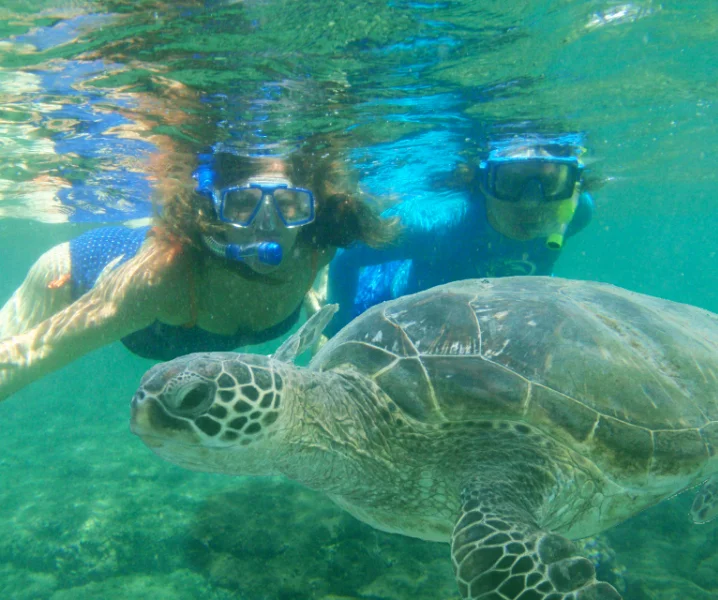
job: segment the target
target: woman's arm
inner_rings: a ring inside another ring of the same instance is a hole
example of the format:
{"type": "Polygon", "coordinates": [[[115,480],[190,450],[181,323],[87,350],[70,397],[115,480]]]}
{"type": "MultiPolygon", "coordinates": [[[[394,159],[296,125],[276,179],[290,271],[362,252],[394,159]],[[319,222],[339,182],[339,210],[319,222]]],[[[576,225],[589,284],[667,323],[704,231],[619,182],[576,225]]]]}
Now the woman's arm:
{"type": "Polygon", "coordinates": [[[186,285],[187,264],[180,254],[163,251],[163,246],[151,238],[135,257],[108,273],[103,275],[94,288],[74,302],[31,328],[0,342],[0,401],[31,382],[67,364],[91,351],[121,338],[150,324],[160,316],[170,321],[181,322],[189,320],[190,310],[186,285]]]}

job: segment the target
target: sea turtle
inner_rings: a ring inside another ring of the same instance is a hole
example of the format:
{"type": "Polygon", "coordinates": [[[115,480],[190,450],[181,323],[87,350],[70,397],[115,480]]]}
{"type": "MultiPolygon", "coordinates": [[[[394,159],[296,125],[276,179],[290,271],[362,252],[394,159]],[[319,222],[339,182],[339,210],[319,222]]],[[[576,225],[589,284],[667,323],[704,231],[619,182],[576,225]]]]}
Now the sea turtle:
{"type": "Polygon", "coordinates": [[[693,507],[694,521],[715,517],[718,434],[718,316],[697,308],[631,292],[606,284],[541,277],[459,281],[382,304],[358,317],[324,345],[306,368],[290,362],[315,342],[335,308],[322,309],[272,357],[229,353],[192,354],[153,367],[146,373],[132,402],[132,428],[159,456],[190,469],[233,474],[282,474],[326,493],[356,517],[381,530],[449,543],[460,594],[466,599],[576,600],[621,598],[611,585],[596,580],[593,563],[579,554],[571,540],[597,533],[684,489],[706,482],[693,507]]]}

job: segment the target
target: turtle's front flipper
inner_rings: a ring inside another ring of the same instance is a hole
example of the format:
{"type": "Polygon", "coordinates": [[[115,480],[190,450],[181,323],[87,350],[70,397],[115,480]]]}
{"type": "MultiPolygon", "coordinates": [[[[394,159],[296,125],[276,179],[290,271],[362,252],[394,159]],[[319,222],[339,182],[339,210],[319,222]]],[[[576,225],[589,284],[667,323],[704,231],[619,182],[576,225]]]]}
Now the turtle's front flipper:
{"type": "Polygon", "coordinates": [[[494,488],[483,488],[475,482],[462,493],[462,511],[452,536],[452,558],[458,585],[463,599],[520,600],[621,600],[621,596],[611,585],[596,580],[594,566],[589,560],[579,555],[573,543],[559,535],[540,530],[528,510],[522,508],[515,498],[501,494],[494,488]]]}
{"type": "Polygon", "coordinates": [[[338,304],[329,304],[322,307],[316,312],[312,314],[309,318],[295,333],[282,343],[282,344],[273,355],[274,359],[289,363],[293,361],[306,350],[310,348],[320,340],[322,332],[338,309],[338,304]]]}
{"type": "Polygon", "coordinates": [[[706,523],[718,517],[718,475],[714,475],[706,481],[705,481],[695,498],[691,510],[691,516],[694,523],[701,524],[706,523]]]}

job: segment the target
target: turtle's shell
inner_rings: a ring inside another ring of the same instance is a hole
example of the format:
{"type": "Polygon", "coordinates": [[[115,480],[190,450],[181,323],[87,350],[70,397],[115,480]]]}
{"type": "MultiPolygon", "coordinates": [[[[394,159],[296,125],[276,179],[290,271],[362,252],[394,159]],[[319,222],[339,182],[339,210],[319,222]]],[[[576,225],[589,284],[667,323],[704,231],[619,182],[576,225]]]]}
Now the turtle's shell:
{"type": "Polygon", "coordinates": [[[678,475],[697,471],[718,449],[718,316],[701,309],[623,290],[607,284],[547,277],[514,277],[456,282],[376,306],[350,323],[323,347],[310,366],[324,371],[349,365],[374,379],[402,410],[415,419],[427,423],[512,419],[532,425],[590,458],[603,468],[613,467],[615,476],[678,475]]]}

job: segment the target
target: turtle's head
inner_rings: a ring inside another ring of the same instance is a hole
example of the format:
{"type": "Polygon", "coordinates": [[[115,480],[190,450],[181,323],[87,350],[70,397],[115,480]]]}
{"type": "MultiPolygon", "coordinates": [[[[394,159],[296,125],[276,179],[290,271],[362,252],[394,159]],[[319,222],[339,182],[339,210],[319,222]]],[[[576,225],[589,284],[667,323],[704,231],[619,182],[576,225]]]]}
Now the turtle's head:
{"type": "Polygon", "coordinates": [[[284,379],[294,367],[265,356],[229,353],[200,353],[185,356],[154,366],[145,374],[131,403],[131,428],[152,450],[165,459],[191,469],[236,474],[273,474],[272,449],[276,450],[275,440],[268,441],[284,430],[282,411],[287,392],[284,379]]]}

